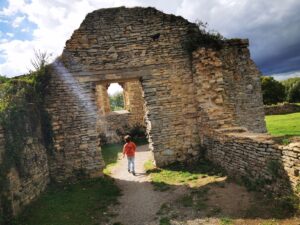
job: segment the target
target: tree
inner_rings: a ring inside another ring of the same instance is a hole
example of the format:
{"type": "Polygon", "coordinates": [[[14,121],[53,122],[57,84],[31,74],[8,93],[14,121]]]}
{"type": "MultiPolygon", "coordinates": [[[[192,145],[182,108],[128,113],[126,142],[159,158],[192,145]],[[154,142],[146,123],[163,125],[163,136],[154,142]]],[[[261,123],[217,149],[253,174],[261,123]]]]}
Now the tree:
{"type": "Polygon", "coordinates": [[[120,110],[124,109],[124,101],[123,94],[122,92],[118,92],[114,94],[109,96],[110,100],[110,104],[112,112],[113,111],[120,110]]]}
{"type": "Polygon", "coordinates": [[[35,58],[31,59],[31,63],[35,70],[38,71],[44,68],[49,62],[49,60],[51,56],[52,55],[46,52],[47,51],[43,52],[40,50],[34,50],[34,57],[35,58]]]}
{"type": "Polygon", "coordinates": [[[286,100],[289,102],[300,102],[300,83],[300,77],[296,77],[294,78],[290,78],[286,80],[282,81],[282,83],[285,87],[286,95],[286,100]]]}
{"type": "Polygon", "coordinates": [[[289,90],[288,95],[287,93],[287,98],[288,102],[294,102],[292,103],[300,102],[300,80],[297,81],[293,84],[289,90]]]}
{"type": "Polygon", "coordinates": [[[263,102],[268,105],[271,104],[277,104],[275,103],[283,102],[285,99],[285,87],[280,82],[276,81],[273,77],[264,76],[262,77],[261,78],[261,82],[263,98],[263,102]]]}

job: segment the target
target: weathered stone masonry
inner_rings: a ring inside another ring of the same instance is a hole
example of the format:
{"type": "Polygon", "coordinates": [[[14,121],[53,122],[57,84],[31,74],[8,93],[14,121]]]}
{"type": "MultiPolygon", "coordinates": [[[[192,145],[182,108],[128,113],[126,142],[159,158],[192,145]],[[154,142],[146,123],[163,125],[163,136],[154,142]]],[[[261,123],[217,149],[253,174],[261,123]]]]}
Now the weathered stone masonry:
{"type": "MultiPolygon", "coordinates": [[[[46,188],[50,181],[49,177],[48,160],[46,150],[42,141],[42,135],[40,126],[38,126],[31,136],[26,137],[25,144],[23,148],[22,153],[20,156],[21,165],[17,168],[12,165],[7,174],[7,181],[5,185],[4,193],[0,193],[0,213],[2,210],[4,216],[11,216],[10,213],[14,215],[18,213],[28,204],[38,197],[46,188]],[[5,199],[5,204],[1,202],[3,196],[5,199]]],[[[5,153],[5,131],[0,127],[0,168],[3,162],[3,157],[5,153]]],[[[26,126],[30,127],[30,121],[26,121],[26,126]]],[[[1,185],[4,185],[3,179],[1,185]]]]}
{"type": "MultiPolygon", "coordinates": [[[[199,153],[200,139],[203,121],[207,117],[206,123],[214,128],[235,125],[242,125],[253,131],[265,131],[259,81],[259,73],[252,61],[249,58],[248,43],[238,40],[224,43],[224,50],[219,51],[207,48],[198,51],[198,57],[194,53],[192,60],[185,46],[190,34],[190,29],[197,30],[197,26],[180,17],[164,14],[152,8],[136,8],[132,9],[122,8],[96,10],[89,14],[67,43],[59,63],[64,69],[92,98],[91,104],[96,105],[97,99],[97,87],[98,83],[123,82],[135,80],[141,83],[146,106],[145,110],[150,143],[157,165],[163,165],[176,161],[183,161],[196,157],[199,153]],[[211,73],[207,75],[198,68],[203,64],[204,69],[209,69],[211,73]],[[204,104],[200,105],[203,91],[208,96],[203,99],[204,104]],[[242,76],[241,71],[247,72],[242,76]],[[212,54],[212,58],[206,54],[212,54]],[[210,64],[210,68],[204,68],[210,64]],[[254,110],[256,114],[251,114],[254,110]]],[[[108,126],[110,117],[104,118],[98,112],[99,130],[109,130],[108,126]]],[[[104,100],[101,108],[101,98],[98,102],[98,111],[106,113],[107,104],[104,100]]],[[[65,134],[60,146],[70,142],[65,134]]],[[[58,119],[64,112],[62,108],[59,112],[53,114],[58,119]]],[[[56,84],[50,93],[58,93],[63,91],[55,90],[56,84]]],[[[61,128],[59,132],[65,132],[61,128]]],[[[61,166],[66,167],[65,163],[61,166]]]]}
{"type": "MultiPolygon", "coordinates": [[[[259,79],[260,73],[251,59],[248,48],[248,41],[239,39],[222,41],[218,47],[199,42],[197,47],[191,51],[186,46],[192,39],[192,33],[202,36],[197,26],[180,17],[165,14],[153,8],[120,8],[97,10],[87,15],[84,21],[67,42],[62,55],[51,65],[50,80],[47,90],[45,106],[51,118],[54,148],[48,155],[39,138],[31,137],[24,148],[24,161],[27,165],[29,176],[24,179],[19,177],[14,167],[9,174],[11,205],[15,213],[39,194],[51,180],[61,182],[71,179],[100,176],[104,165],[99,145],[99,135],[104,132],[112,141],[117,141],[116,130],[123,126],[122,121],[127,121],[131,124],[146,122],[150,148],[153,152],[156,165],[161,166],[178,161],[190,161],[202,155],[224,168],[233,176],[248,176],[250,180],[264,179],[271,190],[276,191],[291,189],[299,183],[300,157],[299,143],[293,143],[288,146],[278,146],[265,135],[255,133],[265,133],[264,112],[259,79]],[[110,112],[107,93],[107,85],[114,82],[123,84],[126,114],[110,112]],[[272,179],[272,174],[267,168],[272,160],[280,164],[280,178],[276,180],[272,179]]],[[[1,153],[5,151],[2,130],[0,130],[0,165],[2,161],[1,153]]]]}

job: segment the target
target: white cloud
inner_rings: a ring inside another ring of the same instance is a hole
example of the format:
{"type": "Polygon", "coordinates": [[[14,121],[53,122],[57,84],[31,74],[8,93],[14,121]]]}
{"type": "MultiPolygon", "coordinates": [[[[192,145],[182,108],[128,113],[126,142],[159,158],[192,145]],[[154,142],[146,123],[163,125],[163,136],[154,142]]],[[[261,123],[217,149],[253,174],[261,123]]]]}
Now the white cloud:
{"type": "Polygon", "coordinates": [[[4,19],[0,19],[0,23],[4,23],[8,24],[9,22],[9,21],[4,19]]]}
{"type": "MultiPolygon", "coordinates": [[[[89,0],[85,1],[77,0],[72,1],[71,5],[69,1],[63,0],[44,1],[42,0],[32,0],[29,4],[22,0],[9,0],[9,6],[1,11],[0,15],[12,16],[16,14],[20,14],[26,16],[29,21],[36,24],[37,28],[32,32],[33,40],[29,41],[24,41],[16,40],[0,42],[0,52],[7,61],[0,65],[0,74],[4,74],[9,76],[13,76],[27,73],[29,69],[31,69],[30,59],[34,58],[34,49],[38,49],[42,51],[46,51],[56,56],[60,55],[66,42],[69,38],[75,29],[77,29],[85,17],[87,13],[100,8],[105,8],[114,7],[122,5],[130,6],[134,6],[138,4],[138,2],[134,0],[100,0],[89,0]]],[[[15,20],[16,24],[22,20],[18,16],[15,20]]],[[[23,28],[22,31],[26,32],[27,28],[23,28]]]]}
{"type": "MultiPolygon", "coordinates": [[[[297,28],[299,19],[298,12],[300,7],[300,1],[296,0],[285,0],[287,1],[275,0],[271,1],[265,0],[212,0],[208,1],[202,0],[172,0],[172,2],[159,0],[73,0],[71,3],[67,0],[53,0],[49,1],[41,0],[8,0],[8,6],[0,11],[0,17],[6,19],[2,16],[12,17],[15,16],[15,26],[19,25],[24,17],[37,26],[32,32],[33,37],[31,41],[18,41],[18,46],[25,50],[19,53],[16,47],[16,40],[3,40],[0,43],[1,56],[7,60],[0,67],[0,74],[6,74],[10,76],[17,75],[28,71],[28,65],[34,54],[33,49],[38,49],[52,53],[56,56],[60,55],[66,42],[70,37],[73,31],[78,28],[87,13],[100,8],[105,8],[121,6],[133,7],[134,6],[152,6],[167,13],[171,13],[182,16],[192,22],[198,19],[209,23],[209,28],[216,30],[227,37],[233,37],[250,38],[250,44],[251,53],[258,62],[281,53],[287,44],[296,42],[299,38],[299,28],[297,28]]],[[[27,32],[28,28],[20,26],[21,32],[27,32]]]]}
{"type": "Polygon", "coordinates": [[[21,31],[22,32],[29,32],[30,30],[27,26],[26,28],[22,28],[21,31]]]}
{"type": "Polygon", "coordinates": [[[1,12],[0,10],[0,15],[8,16],[12,16],[13,15],[19,11],[21,11],[26,4],[24,0],[8,0],[8,7],[4,8],[1,12]]]}
{"type": "Polygon", "coordinates": [[[17,17],[16,17],[12,23],[12,26],[15,28],[19,27],[22,22],[25,18],[25,16],[19,16],[17,17]]]}
{"type": "Polygon", "coordinates": [[[295,71],[291,72],[284,73],[276,74],[269,75],[275,78],[274,79],[278,80],[279,81],[285,80],[291,78],[296,77],[300,77],[300,71],[295,71]]]}
{"type": "Polygon", "coordinates": [[[13,36],[14,38],[14,34],[10,32],[7,32],[6,34],[7,36],[12,38],[13,36]]]}

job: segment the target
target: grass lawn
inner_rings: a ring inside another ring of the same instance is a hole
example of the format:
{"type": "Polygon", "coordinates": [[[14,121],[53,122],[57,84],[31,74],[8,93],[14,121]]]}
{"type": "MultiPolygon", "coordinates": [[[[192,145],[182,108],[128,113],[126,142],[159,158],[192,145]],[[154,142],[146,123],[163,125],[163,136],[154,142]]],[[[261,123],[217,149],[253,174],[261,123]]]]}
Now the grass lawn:
{"type": "Polygon", "coordinates": [[[120,154],[122,153],[123,144],[122,143],[118,143],[116,144],[108,144],[101,147],[102,152],[102,156],[106,166],[103,171],[104,173],[104,174],[108,175],[111,173],[111,169],[116,163],[120,154]]]}
{"type": "Polygon", "coordinates": [[[152,161],[147,161],[144,165],[146,172],[150,174],[152,183],[154,185],[155,189],[160,191],[164,191],[169,189],[170,185],[184,185],[195,186],[199,185],[199,181],[207,183],[212,182],[216,179],[224,177],[224,171],[208,162],[209,161],[202,161],[197,164],[188,166],[186,165],[176,163],[163,168],[154,168],[152,161]]]}
{"type": "MultiPolygon", "coordinates": [[[[87,180],[74,184],[51,186],[40,196],[40,198],[28,206],[22,214],[15,219],[12,224],[17,225],[93,225],[103,223],[107,223],[113,215],[111,215],[106,211],[110,205],[117,203],[117,198],[121,195],[120,191],[111,178],[105,176],[101,178],[87,180]]],[[[111,144],[102,147],[102,156],[107,166],[106,170],[116,163],[118,158],[118,154],[122,151],[123,143],[119,144],[111,144]]],[[[146,144],[145,140],[135,142],[138,144],[146,144]]]]}
{"type": "Polygon", "coordinates": [[[279,115],[269,115],[265,117],[268,132],[272,135],[279,136],[300,136],[300,113],[291,113],[293,114],[279,115]]]}
{"type": "Polygon", "coordinates": [[[63,186],[57,186],[49,187],[47,191],[41,195],[39,199],[31,204],[16,220],[13,224],[18,225],[90,225],[99,224],[100,221],[105,221],[109,220],[109,216],[114,216],[106,213],[108,206],[117,202],[117,198],[120,194],[120,190],[115,186],[112,179],[105,177],[101,178],[88,180],[75,184],[71,184],[63,186]]]}

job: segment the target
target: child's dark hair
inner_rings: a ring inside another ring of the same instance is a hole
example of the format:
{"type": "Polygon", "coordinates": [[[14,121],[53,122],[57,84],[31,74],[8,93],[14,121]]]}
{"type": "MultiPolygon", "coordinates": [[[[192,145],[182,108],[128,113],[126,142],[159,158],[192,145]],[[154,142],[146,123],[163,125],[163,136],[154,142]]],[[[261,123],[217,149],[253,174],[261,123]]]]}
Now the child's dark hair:
{"type": "Polygon", "coordinates": [[[129,143],[131,140],[131,136],[130,135],[126,135],[124,138],[125,142],[129,143]]]}

